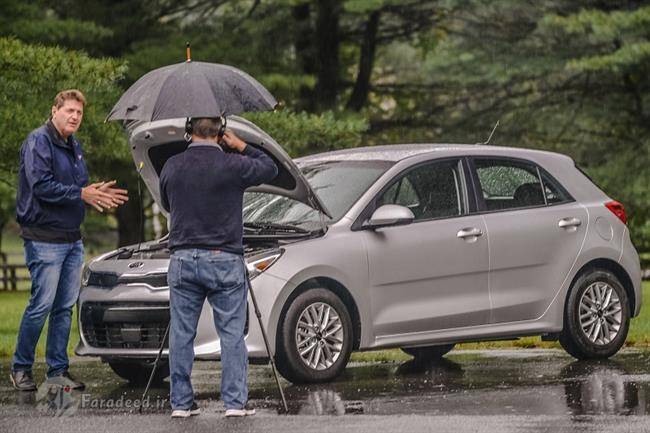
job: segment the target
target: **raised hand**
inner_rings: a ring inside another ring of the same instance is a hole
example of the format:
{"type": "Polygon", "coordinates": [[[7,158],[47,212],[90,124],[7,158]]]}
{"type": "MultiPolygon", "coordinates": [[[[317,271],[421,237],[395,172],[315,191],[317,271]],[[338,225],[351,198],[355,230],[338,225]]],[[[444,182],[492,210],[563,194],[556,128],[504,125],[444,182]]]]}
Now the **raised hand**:
{"type": "Polygon", "coordinates": [[[243,152],[247,145],[245,142],[235,135],[235,133],[228,129],[223,136],[221,142],[226,144],[230,148],[235,150],[239,152],[243,152]]]}
{"type": "Polygon", "coordinates": [[[106,209],[114,207],[112,197],[108,194],[100,190],[99,191],[99,187],[105,183],[100,181],[99,183],[95,183],[82,188],[81,193],[81,197],[84,202],[94,207],[97,211],[102,212],[106,209]]]}
{"type": "Polygon", "coordinates": [[[113,202],[116,207],[123,204],[128,201],[128,191],[125,189],[116,188],[112,187],[116,184],[116,179],[108,182],[104,182],[101,186],[98,187],[99,190],[108,194],[112,197],[113,202]]]}
{"type": "Polygon", "coordinates": [[[82,188],[81,198],[85,202],[93,207],[100,212],[102,212],[106,209],[114,208],[128,201],[128,191],[123,189],[113,188],[116,182],[115,180],[108,182],[97,182],[82,188]]]}

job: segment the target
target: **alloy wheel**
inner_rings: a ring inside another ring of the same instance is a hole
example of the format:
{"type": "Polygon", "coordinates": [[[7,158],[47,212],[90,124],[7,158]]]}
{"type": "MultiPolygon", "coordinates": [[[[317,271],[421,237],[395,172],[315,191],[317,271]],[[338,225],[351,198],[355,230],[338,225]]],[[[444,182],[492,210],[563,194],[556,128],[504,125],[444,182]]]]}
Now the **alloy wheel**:
{"type": "Polygon", "coordinates": [[[611,342],[618,334],[621,327],[622,319],[622,306],[619,297],[613,287],[604,282],[597,281],[591,284],[584,292],[581,297],[579,304],[579,319],[581,328],[583,332],[591,342],[597,345],[605,345],[611,342]]]}
{"type": "Polygon", "coordinates": [[[309,368],[317,370],[324,370],[332,366],[337,360],[341,353],[345,336],[342,322],[336,310],[326,303],[316,302],[307,306],[300,315],[296,326],[295,335],[296,346],[301,359],[309,368]]]}

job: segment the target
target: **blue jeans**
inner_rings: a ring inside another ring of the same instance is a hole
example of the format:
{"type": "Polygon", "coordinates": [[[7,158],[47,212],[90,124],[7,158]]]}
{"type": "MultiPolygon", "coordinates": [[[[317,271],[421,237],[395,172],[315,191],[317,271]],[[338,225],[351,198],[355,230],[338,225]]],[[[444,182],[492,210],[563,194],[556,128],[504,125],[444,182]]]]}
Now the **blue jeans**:
{"type": "Polygon", "coordinates": [[[174,252],[171,257],[168,273],[168,281],[170,289],[171,318],[169,359],[170,357],[171,389],[170,396],[172,409],[189,409],[193,401],[193,390],[190,379],[194,357],[194,340],[201,311],[206,298],[213,309],[214,323],[220,338],[222,373],[221,394],[226,409],[242,409],[248,400],[247,377],[248,356],[244,339],[247,299],[247,291],[245,263],[242,256],[224,252],[199,249],[182,249],[174,252]]]}
{"type": "Polygon", "coordinates": [[[52,377],[65,372],[69,366],[67,347],[71,327],[72,309],[78,298],[80,287],[81,272],[84,258],[84,248],[81,240],[71,243],[53,243],[24,240],[26,262],[31,278],[31,296],[22,318],[17,339],[16,349],[12,363],[12,371],[30,371],[34,361],[36,346],[46,319],[49,314],[49,321],[46,348],[47,376],[52,377]]]}

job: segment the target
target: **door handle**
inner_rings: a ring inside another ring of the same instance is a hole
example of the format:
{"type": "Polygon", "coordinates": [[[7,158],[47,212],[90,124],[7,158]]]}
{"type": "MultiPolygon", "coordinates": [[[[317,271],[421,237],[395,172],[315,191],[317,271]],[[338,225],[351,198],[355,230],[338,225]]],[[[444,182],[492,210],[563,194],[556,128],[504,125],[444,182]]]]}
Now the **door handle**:
{"type": "Polygon", "coordinates": [[[460,230],[459,230],[456,237],[464,239],[470,237],[477,237],[482,235],[483,233],[480,229],[474,228],[464,228],[460,230]]]}
{"type": "Polygon", "coordinates": [[[577,227],[581,225],[582,223],[580,219],[573,217],[569,218],[564,218],[559,221],[558,226],[561,228],[566,228],[577,227]]]}

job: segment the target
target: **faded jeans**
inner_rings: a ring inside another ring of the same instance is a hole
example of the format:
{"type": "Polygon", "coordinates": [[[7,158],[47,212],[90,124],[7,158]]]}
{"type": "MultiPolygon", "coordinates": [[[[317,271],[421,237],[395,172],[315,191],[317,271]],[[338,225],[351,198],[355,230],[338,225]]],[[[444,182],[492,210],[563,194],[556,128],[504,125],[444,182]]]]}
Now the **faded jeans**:
{"type": "Polygon", "coordinates": [[[182,249],[172,253],[168,274],[168,281],[170,289],[171,321],[169,354],[171,378],[171,401],[172,409],[189,409],[193,401],[193,390],[190,379],[194,358],[194,340],[201,311],[206,298],[213,309],[214,323],[220,339],[222,375],[221,386],[221,395],[226,409],[239,409],[244,407],[248,399],[247,378],[248,356],[244,338],[247,298],[246,271],[243,257],[232,253],[200,249],[182,249]]]}
{"type": "Polygon", "coordinates": [[[22,318],[17,339],[16,350],[13,357],[12,371],[31,371],[34,360],[36,347],[45,321],[49,314],[49,321],[46,346],[46,362],[48,366],[47,376],[52,377],[65,372],[69,366],[67,350],[72,318],[72,309],[78,298],[84,257],[84,248],[81,240],[71,243],[54,243],[24,240],[26,262],[31,276],[31,296],[22,318]]]}

